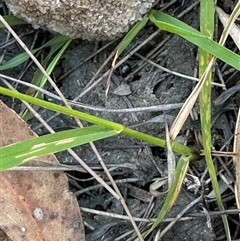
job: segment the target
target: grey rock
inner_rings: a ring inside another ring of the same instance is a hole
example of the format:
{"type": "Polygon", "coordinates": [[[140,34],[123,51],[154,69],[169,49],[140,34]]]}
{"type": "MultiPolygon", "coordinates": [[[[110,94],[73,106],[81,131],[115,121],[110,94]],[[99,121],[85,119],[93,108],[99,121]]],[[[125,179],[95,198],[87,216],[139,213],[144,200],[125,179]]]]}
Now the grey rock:
{"type": "Polygon", "coordinates": [[[108,40],[116,38],[127,32],[132,25],[137,21],[141,19],[142,15],[146,13],[151,7],[155,0],[78,0],[4,0],[12,13],[17,16],[25,20],[29,23],[45,28],[51,31],[60,33],[73,38],[79,38],[91,40],[108,40]]]}

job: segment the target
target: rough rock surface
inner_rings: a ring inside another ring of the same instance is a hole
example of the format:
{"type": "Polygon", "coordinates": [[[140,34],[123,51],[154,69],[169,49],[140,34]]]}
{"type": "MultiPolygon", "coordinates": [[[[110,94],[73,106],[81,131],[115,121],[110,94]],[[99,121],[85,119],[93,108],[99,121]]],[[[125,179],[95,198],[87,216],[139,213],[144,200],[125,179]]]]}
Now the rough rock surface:
{"type": "Polygon", "coordinates": [[[104,40],[113,39],[120,36],[129,30],[129,27],[133,25],[136,21],[140,20],[143,14],[145,14],[152,5],[155,0],[74,0],[5,0],[6,3],[12,13],[17,16],[24,19],[28,22],[42,27],[55,32],[75,38],[79,38],[91,40],[104,40]]]}

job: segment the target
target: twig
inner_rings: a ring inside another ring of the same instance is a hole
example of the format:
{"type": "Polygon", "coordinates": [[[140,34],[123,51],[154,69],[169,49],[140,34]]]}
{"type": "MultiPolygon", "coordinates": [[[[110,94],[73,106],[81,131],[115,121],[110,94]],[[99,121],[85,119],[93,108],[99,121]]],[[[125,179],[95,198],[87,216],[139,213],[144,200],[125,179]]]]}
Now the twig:
{"type": "MultiPolygon", "coordinates": [[[[196,81],[199,81],[199,78],[194,77],[187,75],[179,73],[175,71],[170,70],[156,63],[151,60],[148,59],[137,53],[135,53],[135,55],[147,62],[160,69],[164,71],[183,78],[196,81]]],[[[212,82],[212,85],[216,86],[225,87],[225,84],[217,83],[216,82],[212,82]]]]}
{"type": "MultiPolygon", "coordinates": [[[[82,103],[73,101],[66,99],[66,100],[70,106],[71,105],[88,110],[91,110],[101,112],[118,113],[122,113],[141,112],[148,112],[163,111],[177,109],[182,107],[183,103],[167,104],[157,105],[153,106],[139,107],[130,108],[118,109],[107,108],[94,106],[87,104],[82,103]]],[[[58,96],[50,92],[32,84],[24,81],[1,74],[0,73],[0,78],[2,78],[17,82],[35,89],[44,94],[57,100],[61,100],[62,99],[58,96]]]]}
{"type": "Polygon", "coordinates": [[[202,196],[199,196],[198,198],[193,201],[176,216],[177,217],[173,219],[170,224],[168,224],[166,228],[162,231],[159,237],[159,238],[163,237],[170,228],[181,218],[184,214],[185,213],[192,207],[201,200],[202,196]]]}
{"type": "MultiPolygon", "coordinates": [[[[123,215],[112,213],[96,210],[83,207],[81,207],[81,210],[84,212],[91,213],[99,215],[111,217],[125,220],[129,220],[129,217],[125,215],[123,215]]],[[[133,217],[134,220],[138,222],[153,222],[157,219],[153,218],[149,218],[151,219],[145,218],[141,218],[133,217]]],[[[192,217],[182,217],[184,218],[179,218],[178,221],[182,221],[191,220],[194,218],[192,217]]],[[[162,221],[164,222],[171,222],[175,220],[175,218],[167,218],[162,221]]]]}
{"type": "MultiPolygon", "coordinates": [[[[100,185],[102,184],[96,184],[98,185],[91,186],[81,190],[75,192],[74,194],[77,196],[79,196],[84,193],[95,189],[103,187],[100,185]]],[[[137,178],[125,178],[127,179],[123,179],[115,180],[115,183],[124,183],[133,182],[137,182],[140,180],[137,178]]],[[[111,182],[107,182],[107,184],[111,185],[111,182]]]]}

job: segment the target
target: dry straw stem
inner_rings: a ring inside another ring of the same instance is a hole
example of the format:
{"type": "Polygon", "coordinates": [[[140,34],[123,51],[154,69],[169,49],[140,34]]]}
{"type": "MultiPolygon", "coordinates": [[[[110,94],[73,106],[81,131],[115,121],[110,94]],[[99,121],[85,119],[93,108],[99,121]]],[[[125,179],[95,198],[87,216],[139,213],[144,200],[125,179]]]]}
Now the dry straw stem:
{"type": "MultiPolygon", "coordinates": [[[[235,166],[236,174],[235,192],[235,195],[237,206],[240,210],[240,156],[238,155],[234,155],[233,157],[233,161],[235,166]]],[[[238,117],[237,119],[235,131],[234,146],[234,152],[239,154],[240,152],[240,108],[238,112],[238,117]]]]}
{"type": "MultiPolygon", "coordinates": [[[[234,23],[233,23],[231,28],[229,32],[229,34],[232,38],[239,50],[240,50],[240,28],[234,23]]],[[[229,20],[229,15],[224,12],[221,8],[217,7],[216,6],[216,10],[218,14],[219,18],[222,23],[224,27],[226,26],[229,20]]]]}

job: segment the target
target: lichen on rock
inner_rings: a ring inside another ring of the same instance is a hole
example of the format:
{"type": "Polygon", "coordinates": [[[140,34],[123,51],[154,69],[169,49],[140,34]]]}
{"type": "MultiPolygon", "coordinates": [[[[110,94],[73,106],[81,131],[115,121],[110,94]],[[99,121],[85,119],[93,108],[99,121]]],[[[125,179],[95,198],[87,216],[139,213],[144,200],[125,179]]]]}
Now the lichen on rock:
{"type": "Polygon", "coordinates": [[[51,31],[56,32],[75,38],[79,38],[91,40],[107,40],[116,38],[127,32],[132,25],[137,21],[141,19],[142,15],[146,13],[155,1],[156,0],[4,0],[12,13],[17,16],[24,19],[29,23],[45,28],[51,31]]]}

